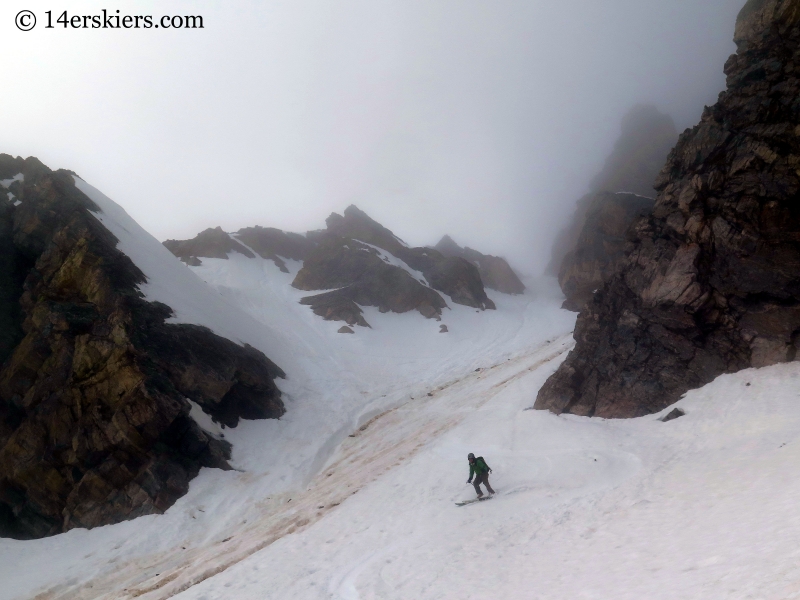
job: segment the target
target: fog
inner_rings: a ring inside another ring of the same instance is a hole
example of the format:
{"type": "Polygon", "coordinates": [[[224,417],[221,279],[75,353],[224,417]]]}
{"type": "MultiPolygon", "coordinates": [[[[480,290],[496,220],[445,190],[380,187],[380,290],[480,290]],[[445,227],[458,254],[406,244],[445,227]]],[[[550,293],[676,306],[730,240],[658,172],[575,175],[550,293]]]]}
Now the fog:
{"type": "Polygon", "coordinates": [[[680,130],[692,126],[724,87],[723,63],[735,48],[731,40],[736,15],[744,0],[341,0],[271,0],[260,2],[66,2],[41,8],[14,0],[0,8],[0,50],[3,77],[0,86],[0,152],[38,157],[51,168],[70,168],[108,194],[158,239],[191,237],[206,227],[220,225],[229,232],[255,224],[297,231],[323,227],[326,215],[354,203],[413,245],[434,244],[444,234],[484,252],[505,255],[517,269],[532,275],[544,269],[552,240],[614,145],[622,116],[636,103],[649,102],[673,117],[680,130]],[[202,15],[203,30],[45,30],[45,9],[89,16],[110,8],[131,15],[202,15]],[[34,31],[20,32],[14,25],[15,14],[29,7],[40,21],[34,31]]]}

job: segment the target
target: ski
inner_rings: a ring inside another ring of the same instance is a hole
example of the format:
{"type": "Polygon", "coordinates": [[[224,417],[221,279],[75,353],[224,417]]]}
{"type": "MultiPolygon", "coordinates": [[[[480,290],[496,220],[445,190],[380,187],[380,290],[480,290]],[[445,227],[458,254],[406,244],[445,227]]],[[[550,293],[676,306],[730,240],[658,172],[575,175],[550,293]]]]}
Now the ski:
{"type": "Polygon", "coordinates": [[[455,502],[456,506],[463,506],[474,503],[480,501],[484,501],[493,498],[493,494],[488,496],[479,498],[475,498],[470,500],[459,502],[455,502]]]}

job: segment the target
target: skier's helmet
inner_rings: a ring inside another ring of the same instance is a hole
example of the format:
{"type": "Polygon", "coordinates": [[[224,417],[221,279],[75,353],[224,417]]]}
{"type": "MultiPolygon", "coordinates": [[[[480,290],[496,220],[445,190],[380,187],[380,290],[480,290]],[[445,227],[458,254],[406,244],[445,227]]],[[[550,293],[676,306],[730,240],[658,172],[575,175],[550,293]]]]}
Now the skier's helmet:
{"type": "Polygon", "coordinates": [[[475,460],[475,457],[473,453],[469,453],[468,456],[468,460],[473,461],[471,460],[475,460]]]}

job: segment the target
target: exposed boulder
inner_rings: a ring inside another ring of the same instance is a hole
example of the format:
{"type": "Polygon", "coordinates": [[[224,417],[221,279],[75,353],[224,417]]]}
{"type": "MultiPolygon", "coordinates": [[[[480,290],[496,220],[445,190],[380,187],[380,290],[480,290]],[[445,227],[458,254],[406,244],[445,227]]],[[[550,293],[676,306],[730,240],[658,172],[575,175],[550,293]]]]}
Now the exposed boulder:
{"type": "Polygon", "coordinates": [[[441,327],[440,328],[439,332],[442,333],[448,333],[449,331],[447,326],[443,324],[439,326],[441,327]]]}
{"type": "Polygon", "coordinates": [[[659,420],[662,422],[668,422],[683,416],[686,414],[682,409],[676,407],[666,415],[659,420]]]}
{"type": "Polygon", "coordinates": [[[624,256],[625,235],[632,222],[641,216],[650,212],[654,203],[654,199],[623,193],[600,192],[591,197],[592,201],[587,208],[584,227],[574,249],[564,257],[558,277],[561,288],[566,298],[562,307],[577,312],[584,307],[594,293],[610,275],[615,272],[624,256]]]}
{"type": "Polygon", "coordinates": [[[435,249],[447,257],[458,257],[469,261],[477,267],[482,281],[485,287],[507,294],[523,294],[526,288],[505,259],[490,255],[485,255],[469,247],[460,247],[450,236],[446,235],[436,244],[435,249]]]}
{"type": "Polygon", "coordinates": [[[579,317],[575,333],[576,348],[540,391],[534,407],[553,411],[607,417],[633,417],[659,411],[678,400],[685,391],[707,384],[719,374],[796,359],[800,330],[800,74],[800,3],[796,0],[750,0],[739,15],[735,36],[738,52],[726,62],[727,86],[715,106],[705,109],[700,124],[683,134],[657,181],[658,197],[651,215],[634,223],[622,267],[594,296],[579,317]]]}
{"type": "Polygon", "coordinates": [[[353,329],[348,326],[341,326],[337,331],[338,333],[347,334],[353,334],[355,333],[353,329]]]}
{"type": "Polygon", "coordinates": [[[564,257],[570,252],[575,250],[587,219],[588,211],[597,204],[599,192],[623,192],[651,198],[655,197],[654,182],[668,155],[679,137],[672,118],[659,112],[656,107],[649,105],[636,105],[622,120],[621,133],[601,172],[592,180],[589,193],[577,201],[575,212],[566,228],[560,232],[554,243],[547,272],[558,275],[562,267],[564,257]]]}
{"type": "Polygon", "coordinates": [[[94,215],[100,209],[77,188],[69,171],[51,171],[35,159],[19,160],[0,154],[0,175],[19,169],[24,179],[16,189],[21,205],[0,207],[3,253],[0,262],[0,318],[13,323],[11,336],[4,330],[2,338],[7,355],[0,371],[0,535],[32,539],[80,527],[93,527],[165,510],[187,491],[189,483],[202,466],[228,468],[230,444],[201,429],[190,416],[192,400],[215,419],[232,427],[242,418],[277,418],[285,411],[274,379],[284,373],[258,350],[235,344],[202,327],[165,323],[172,314],[170,307],[144,300],[137,287],[147,280],[137,266],[117,248],[117,240],[94,215]]]}
{"type": "Polygon", "coordinates": [[[167,240],[162,243],[176,256],[191,266],[197,266],[201,264],[200,258],[204,257],[211,258],[228,259],[228,253],[237,252],[249,258],[255,258],[254,254],[240,243],[236,241],[219,227],[207,229],[199,234],[194,239],[181,241],[177,240],[167,240]]]}

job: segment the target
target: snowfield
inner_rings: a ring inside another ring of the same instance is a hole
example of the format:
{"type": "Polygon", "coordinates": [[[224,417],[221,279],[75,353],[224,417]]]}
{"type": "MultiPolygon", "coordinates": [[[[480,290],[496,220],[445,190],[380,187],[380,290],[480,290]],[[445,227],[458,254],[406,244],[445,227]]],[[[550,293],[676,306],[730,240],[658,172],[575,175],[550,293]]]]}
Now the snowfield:
{"type": "Polygon", "coordinates": [[[356,327],[356,335],[337,334],[340,323],[323,321],[297,302],[305,294],[289,286],[300,265],[288,260],[289,275],[269,261],[232,254],[229,260],[204,259],[201,267],[187,268],[97,190],[77,179],[77,183],[103,210],[97,217],[120,239],[120,246],[149,277],[142,292],[173,307],[176,321],[204,324],[221,335],[257,346],[288,373],[280,382],[288,413],[279,421],[244,421],[236,429],[220,429],[196,409],[192,413],[201,425],[234,443],[233,472],[203,469],[185,496],[163,515],[31,541],[0,540],[0,599],[63,599],[405,599],[779,599],[800,598],[800,484],[793,468],[800,462],[800,364],[794,363],[722,376],[676,403],[688,414],[665,424],[656,416],[614,421],[528,411],[539,388],[571,350],[574,314],[559,309],[561,298],[554,281],[525,281],[531,291],[517,298],[489,291],[499,310],[479,311],[451,303],[440,324],[414,312],[400,315],[364,309],[372,329],[356,327]],[[455,502],[475,496],[467,481],[469,451],[486,458],[493,471],[490,481],[498,493],[491,501],[456,507],[455,502]]]}

